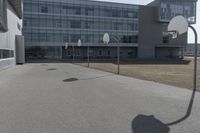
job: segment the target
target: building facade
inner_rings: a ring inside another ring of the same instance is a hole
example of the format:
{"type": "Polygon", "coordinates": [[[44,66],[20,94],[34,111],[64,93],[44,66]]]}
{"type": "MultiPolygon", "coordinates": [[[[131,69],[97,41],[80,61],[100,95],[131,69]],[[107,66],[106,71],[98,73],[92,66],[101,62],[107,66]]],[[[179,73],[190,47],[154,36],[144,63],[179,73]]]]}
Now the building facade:
{"type": "MultiPolygon", "coordinates": [[[[193,44],[188,44],[186,48],[184,50],[184,55],[187,56],[193,56],[195,52],[195,45],[193,44]]],[[[198,56],[200,57],[200,44],[198,44],[197,51],[198,56]]]]}
{"type": "Polygon", "coordinates": [[[168,35],[165,34],[166,30],[167,22],[174,16],[182,14],[188,19],[190,23],[195,23],[196,15],[195,17],[196,9],[196,1],[192,0],[188,2],[179,1],[178,3],[171,0],[157,0],[145,6],[115,3],[105,2],[101,2],[86,0],[24,0],[24,10],[23,33],[25,37],[26,55],[26,59],[37,58],[46,58],[61,59],[72,58],[73,54],[73,46],[75,50],[74,54],[76,58],[87,58],[87,45],[91,46],[89,51],[91,58],[117,58],[117,45],[120,45],[120,50],[121,58],[127,58],[131,59],[136,58],[153,58],[180,57],[182,49],[187,42],[187,33],[175,40],[171,40],[168,35]],[[111,41],[109,45],[105,45],[102,40],[104,33],[107,33],[111,36],[111,41]],[[82,46],[78,47],[77,43],[79,39],[82,41],[82,46]],[[118,44],[112,37],[118,37],[120,43],[118,44]],[[65,47],[66,42],[69,46],[66,51],[65,47]],[[175,5],[179,7],[177,12],[175,5]]]}
{"type": "Polygon", "coordinates": [[[18,38],[21,38],[22,36],[22,1],[20,0],[0,0],[0,70],[16,64],[16,55],[18,55],[16,51],[17,45],[16,45],[18,38]]]}

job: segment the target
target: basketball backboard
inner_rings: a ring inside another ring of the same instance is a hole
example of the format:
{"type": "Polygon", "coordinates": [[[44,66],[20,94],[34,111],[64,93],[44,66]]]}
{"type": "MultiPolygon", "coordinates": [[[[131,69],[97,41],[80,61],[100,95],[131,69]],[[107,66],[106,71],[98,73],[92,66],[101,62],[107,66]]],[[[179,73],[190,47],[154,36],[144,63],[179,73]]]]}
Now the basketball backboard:
{"type": "Polygon", "coordinates": [[[78,41],[78,46],[80,47],[82,43],[80,39],[78,41]]]}
{"type": "Polygon", "coordinates": [[[170,22],[168,26],[168,31],[171,35],[172,33],[173,38],[177,38],[177,36],[182,34],[188,31],[188,29],[189,25],[187,20],[186,19],[186,18],[180,15],[175,17],[170,21],[170,22]]]}
{"type": "Polygon", "coordinates": [[[108,33],[105,33],[103,37],[103,40],[104,44],[108,44],[110,42],[110,38],[108,33]]]}
{"type": "Polygon", "coordinates": [[[68,43],[65,44],[65,49],[69,48],[68,47],[68,43]]]}

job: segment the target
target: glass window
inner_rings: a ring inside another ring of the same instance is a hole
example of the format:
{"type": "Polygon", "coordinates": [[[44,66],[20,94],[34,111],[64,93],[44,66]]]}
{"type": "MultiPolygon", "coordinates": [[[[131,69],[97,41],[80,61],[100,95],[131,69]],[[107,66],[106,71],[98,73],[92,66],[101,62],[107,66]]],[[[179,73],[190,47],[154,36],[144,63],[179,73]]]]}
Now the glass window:
{"type": "Polygon", "coordinates": [[[94,10],[94,9],[90,7],[86,7],[85,10],[85,15],[89,16],[93,16],[94,10]]]}
{"type": "Polygon", "coordinates": [[[107,55],[110,56],[110,50],[107,50],[107,55]]]}
{"type": "Polygon", "coordinates": [[[61,26],[61,21],[59,20],[55,20],[55,26],[56,28],[60,28],[61,26]]]}
{"type": "Polygon", "coordinates": [[[24,35],[25,39],[25,42],[31,42],[31,33],[24,33],[25,37],[24,35]]]}
{"type": "Polygon", "coordinates": [[[101,16],[112,17],[112,10],[110,9],[104,9],[104,14],[101,16]]]}
{"type": "Polygon", "coordinates": [[[42,18],[40,18],[39,21],[40,24],[38,25],[41,27],[46,27],[46,19],[42,18]]]}
{"type": "Polygon", "coordinates": [[[112,25],[114,26],[114,30],[120,30],[121,28],[121,24],[117,22],[116,22],[112,25]]]}
{"type": "Polygon", "coordinates": [[[68,57],[69,56],[71,56],[71,51],[69,49],[67,52],[68,57]]]}
{"type": "Polygon", "coordinates": [[[100,48],[99,52],[99,56],[103,55],[102,54],[102,50],[100,48]]]}
{"type": "Polygon", "coordinates": [[[77,43],[80,38],[80,35],[76,34],[71,34],[71,42],[77,43]]]}
{"type": "Polygon", "coordinates": [[[81,22],[77,20],[73,20],[69,23],[71,23],[71,28],[81,28],[81,22]]]}
{"type": "Polygon", "coordinates": [[[32,3],[32,12],[39,12],[39,10],[38,3],[32,3]]]}
{"type": "Polygon", "coordinates": [[[5,58],[9,58],[9,50],[3,50],[3,56],[4,60],[5,58]]]}
{"type": "Polygon", "coordinates": [[[28,20],[24,20],[23,22],[23,26],[26,27],[28,26],[28,20]]]}
{"type": "Polygon", "coordinates": [[[41,33],[40,32],[39,37],[40,42],[45,42],[46,40],[46,33],[41,33]]]}
{"type": "Polygon", "coordinates": [[[68,7],[65,5],[63,5],[61,10],[63,14],[67,14],[68,12],[67,13],[68,7]]]}
{"type": "Polygon", "coordinates": [[[68,42],[68,36],[65,34],[63,34],[62,37],[62,41],[64,42],[68,42]]]}
{"type": "Polygon", "coordinates": [[[42,6],[41,8],[41,12],[44,13],[48,13],[48,7],[46,6],[42,6]]]}
{"type": "Polygon", "coordinates": [[[54,41],[57,42],[61,42],[61,34],[59,33],[54,33],[54,41]]]}
{"type": "Polygon", "coordinates": [[[92,29],[93,27],[93,22],[91,21],[85,21],[85,29],[92,29]]]}
{"type": "Polygon", "coordinates": [[[2,50],[0,48],[0,59],[3,59],[2,50]]]}
{"type": "Polygon", "coordinates": [[[59,14],[61,13],[60,3],[56,2],[54,4],[54,13],[59,14]]]}
{"type": "Polygon", "coordinates": [[[190,23],[195,23],[196,21],[196,2],[189,2],[181,1],[183,2],[177,1],[173,1],[175,2],[162,2],[160,6],[160,17],[161,21],[169,21],[174,17],[178,15],[182,15],[187,18],[190,23]]]}
{"type": "Polygon", "coordinates": [[[121,11],[119,10],[114,10],[116,9],[112,10],[112,17],[120,17],[121,15],[121,11]]]}
{"type": "Polygon", "coordinates": [[[46,27],[53,27],[53,19],[48,18],[47,17],[46,22],[47,20],[46,27]]]}
{"type": "Polygon", "coordinates": [[[53,42],[54,40],[54,34],[52,33],[46,33],[46,41],[49,42],[53,42]]]}
{"type": "Polygon", "coordinates": [[[74,15],[80,15],[81,13],[81,7],[75,6],[71,6],[69,7],[68,5],[68,13],[74,15]]]}

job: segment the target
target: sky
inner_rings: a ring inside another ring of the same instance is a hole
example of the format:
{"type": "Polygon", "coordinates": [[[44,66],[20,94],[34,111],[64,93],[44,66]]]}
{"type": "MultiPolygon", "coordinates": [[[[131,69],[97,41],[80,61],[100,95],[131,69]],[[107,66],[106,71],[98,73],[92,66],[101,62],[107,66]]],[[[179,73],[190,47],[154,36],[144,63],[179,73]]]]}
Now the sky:
{"type": "MultiPolygon", "coordinates": [[[[95,0],[98,1],[103,1],[116,2],[121,3],[136,4],[145,5],[153,1],[154,0],[122,0],[124,1],[120,0],[95,0]]],[[[198,0],[197,7],[197,21],[195,25],[193,25],[196,29],[198,33],[199,37],[198,41],[200,44],[200,0],[198,0]]],[[[190,43],[194,43],[194,34],[189,28],[188,42],[190,43]]]]}

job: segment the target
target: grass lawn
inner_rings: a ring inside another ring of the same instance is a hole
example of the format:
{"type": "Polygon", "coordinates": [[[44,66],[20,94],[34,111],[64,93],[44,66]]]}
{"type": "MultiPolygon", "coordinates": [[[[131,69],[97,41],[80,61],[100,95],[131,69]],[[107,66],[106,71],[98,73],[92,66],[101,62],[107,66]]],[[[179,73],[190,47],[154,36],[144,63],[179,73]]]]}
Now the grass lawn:
{"type": "MultiPolygon", "coordinates": [[[[185,88],[192,89],[193,79],[193,62],[192,58],[185,58],[187,59],[181,61],[175,60],[134,60],[130,62],[122,61],[120,67],[120,74],[123,75],[133,77],[140,79],[141,79],[158,82],[171,85],[185,88]]],[[[93,61],[90,65],[91,68],[93,68],[101,70],[110,72],[115,73],[117,72],[117,66],[115,62],[110,63],[112,62],[106,61],[108,62],[102,61],[93,61]]],[[[198,59],[198,79],[197,81],[198,85],[198,90],[200,90],[200,59],[198,59]]],[[[83,66],[87,66],[87,64],[85,63],[75,63],[83,66]]]]}

